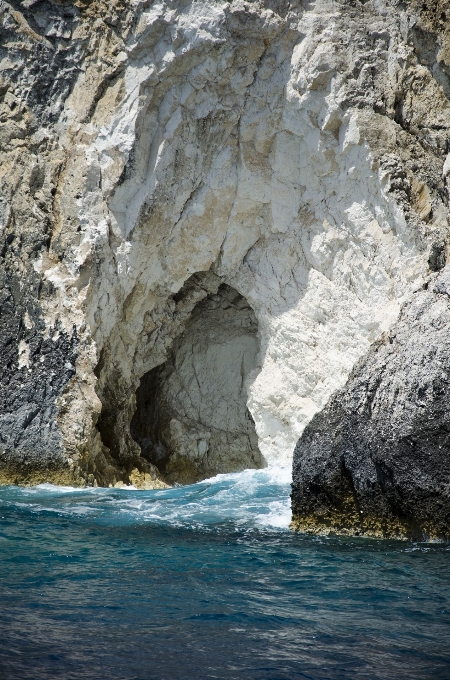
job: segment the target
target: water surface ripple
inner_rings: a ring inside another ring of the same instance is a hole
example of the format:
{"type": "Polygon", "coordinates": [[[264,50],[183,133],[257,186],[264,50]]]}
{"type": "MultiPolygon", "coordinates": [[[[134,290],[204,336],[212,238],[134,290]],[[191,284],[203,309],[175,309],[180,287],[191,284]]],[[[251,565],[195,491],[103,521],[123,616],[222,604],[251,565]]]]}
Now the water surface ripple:
{"type": "Polygon", "coordinates": [[[43,485],[28,489],[0,488],[0,676],[2,680],[102,680],[166,680],[214,678],[255,680],[430,679],[450,679],[450,635],[449,546],[445,544],[411,544],[402,542],[301,536],[288,531],[290,470],[272,469],[220,476],[192,486],[147,492],[125,489],[70,489],[43,485]]]}

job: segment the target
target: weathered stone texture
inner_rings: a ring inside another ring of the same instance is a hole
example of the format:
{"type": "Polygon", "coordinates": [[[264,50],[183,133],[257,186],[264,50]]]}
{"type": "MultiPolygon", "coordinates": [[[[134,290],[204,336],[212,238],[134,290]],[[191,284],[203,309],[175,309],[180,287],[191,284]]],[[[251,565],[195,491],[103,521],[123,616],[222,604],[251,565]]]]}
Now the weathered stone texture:
{"type": "Polygon", "coordinates": [[[145,485],[162,484],[161,475],[130,433],[130,425],[136,410],[136,393],[143,377],[166,361],[188,327],[194,308],[211,290],[195,286],[183,301],[177,298],[194,275],[204,272],[237,292],[254,313],[257,326],[257,364],[246,380],[247,408],[254,426],[262,464],[289,463],[295,443],[310,420],[345,383],[354,365],[396,320],[402,303],[445,261],[448,235],[449,141],[448,21],[446,4],[371,0],[263,1],[105,2],[33,0],[2,2],[0,6],[0,122],[0,224],[2,289],[0,455],[1,480],[112,484],[134,480],[145,485]]]}
{"type": "Polygon", "coordinates": [[[264,460],[259,452],[254,423],[247,408],[246,383],[251,372],[255,370],[258,350],[256,318],[253,311],[238,293],[218,280],[212,281],[213,289],[202,301],[197,303],[182,333],[174,342],[167,361],[144,376],[137,392],[137,409],[131,424],[131,434],[141,447],[142,455],[156,465],[163,473],[165,480],[189,483],[220,473],[264,467],[264,460]]]}
{"type": "Polygon", "coordinates": [[[436,278],[432,278],[426,290],[419,289],[403,307],[399,320],[371,349],[367,356],[357,364],[344,388],[335,393],[328,404],[307,426],[295,449],[294,460],[292,502],[295,528],[315,533],[330,532],[381,536],[448,538],[450,534],[450,336],[450,267],[436,278]]]}

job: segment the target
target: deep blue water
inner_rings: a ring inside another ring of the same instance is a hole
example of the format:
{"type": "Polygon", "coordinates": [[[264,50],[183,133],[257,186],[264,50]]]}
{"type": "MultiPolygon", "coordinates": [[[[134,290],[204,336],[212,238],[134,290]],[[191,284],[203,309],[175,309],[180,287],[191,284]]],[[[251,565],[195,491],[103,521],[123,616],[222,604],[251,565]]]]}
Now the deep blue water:
{"type": "Polygon", "coordinates": [[[0,680],[57,679],[156,680],[222,678],[286,680],[291,679],[450,679],[450,546],[361,539],[307,537],[289,532],[289,471],[275,469],[228,475],[187,487],[147,492],[116,489],[70,490],[46,485],[30,489],[0,488],[0,680]]]}

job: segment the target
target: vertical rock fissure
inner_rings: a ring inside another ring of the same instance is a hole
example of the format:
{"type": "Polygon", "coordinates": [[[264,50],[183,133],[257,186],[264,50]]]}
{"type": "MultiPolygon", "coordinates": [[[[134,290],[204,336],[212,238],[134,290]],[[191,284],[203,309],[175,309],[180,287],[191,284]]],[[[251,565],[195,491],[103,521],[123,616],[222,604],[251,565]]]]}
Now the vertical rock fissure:
{"type": "Polygon", "coordinates": [[[168,483],[192,483],[216,474],[263,467],[265,462],[259,450],[255,426],[247,406],[246,382],[250,372],[256,368],[258,349],[256,316],[245,299],[232,287],[222,283],[216,293],[211,293],[195,306],[181,334],[174,341],[167,360],[143,376],[136,394],[136,411],[131,424],[131,434],[141,448],[141,455],[157,467],[168,483]]]}

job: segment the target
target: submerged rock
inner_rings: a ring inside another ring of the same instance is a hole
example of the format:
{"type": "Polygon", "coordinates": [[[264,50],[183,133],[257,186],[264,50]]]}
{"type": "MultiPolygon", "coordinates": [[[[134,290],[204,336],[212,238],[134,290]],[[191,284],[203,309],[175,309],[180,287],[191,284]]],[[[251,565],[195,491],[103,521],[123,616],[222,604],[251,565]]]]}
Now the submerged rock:
{"type": "Polygon", "coordinates": [[[298,0],[134,2],[109,1],[3,0],[0,4],[1,43],[0,132],[0,483],[140,484],[145,486],[198,479],[216,472],[291,462],[294,445],[310,420],[344,384],[356,363],[395,322],[402,303],[446,262],[448,231],[450,61],[445,2],[405,3],[394,0],[319,0],[313,3],[298,0]],[[215,297],[225,290],[240,297],[225,310],[215,297]],[[204,322],[222,314],[223,344],[217,325],[204,322]]]}

